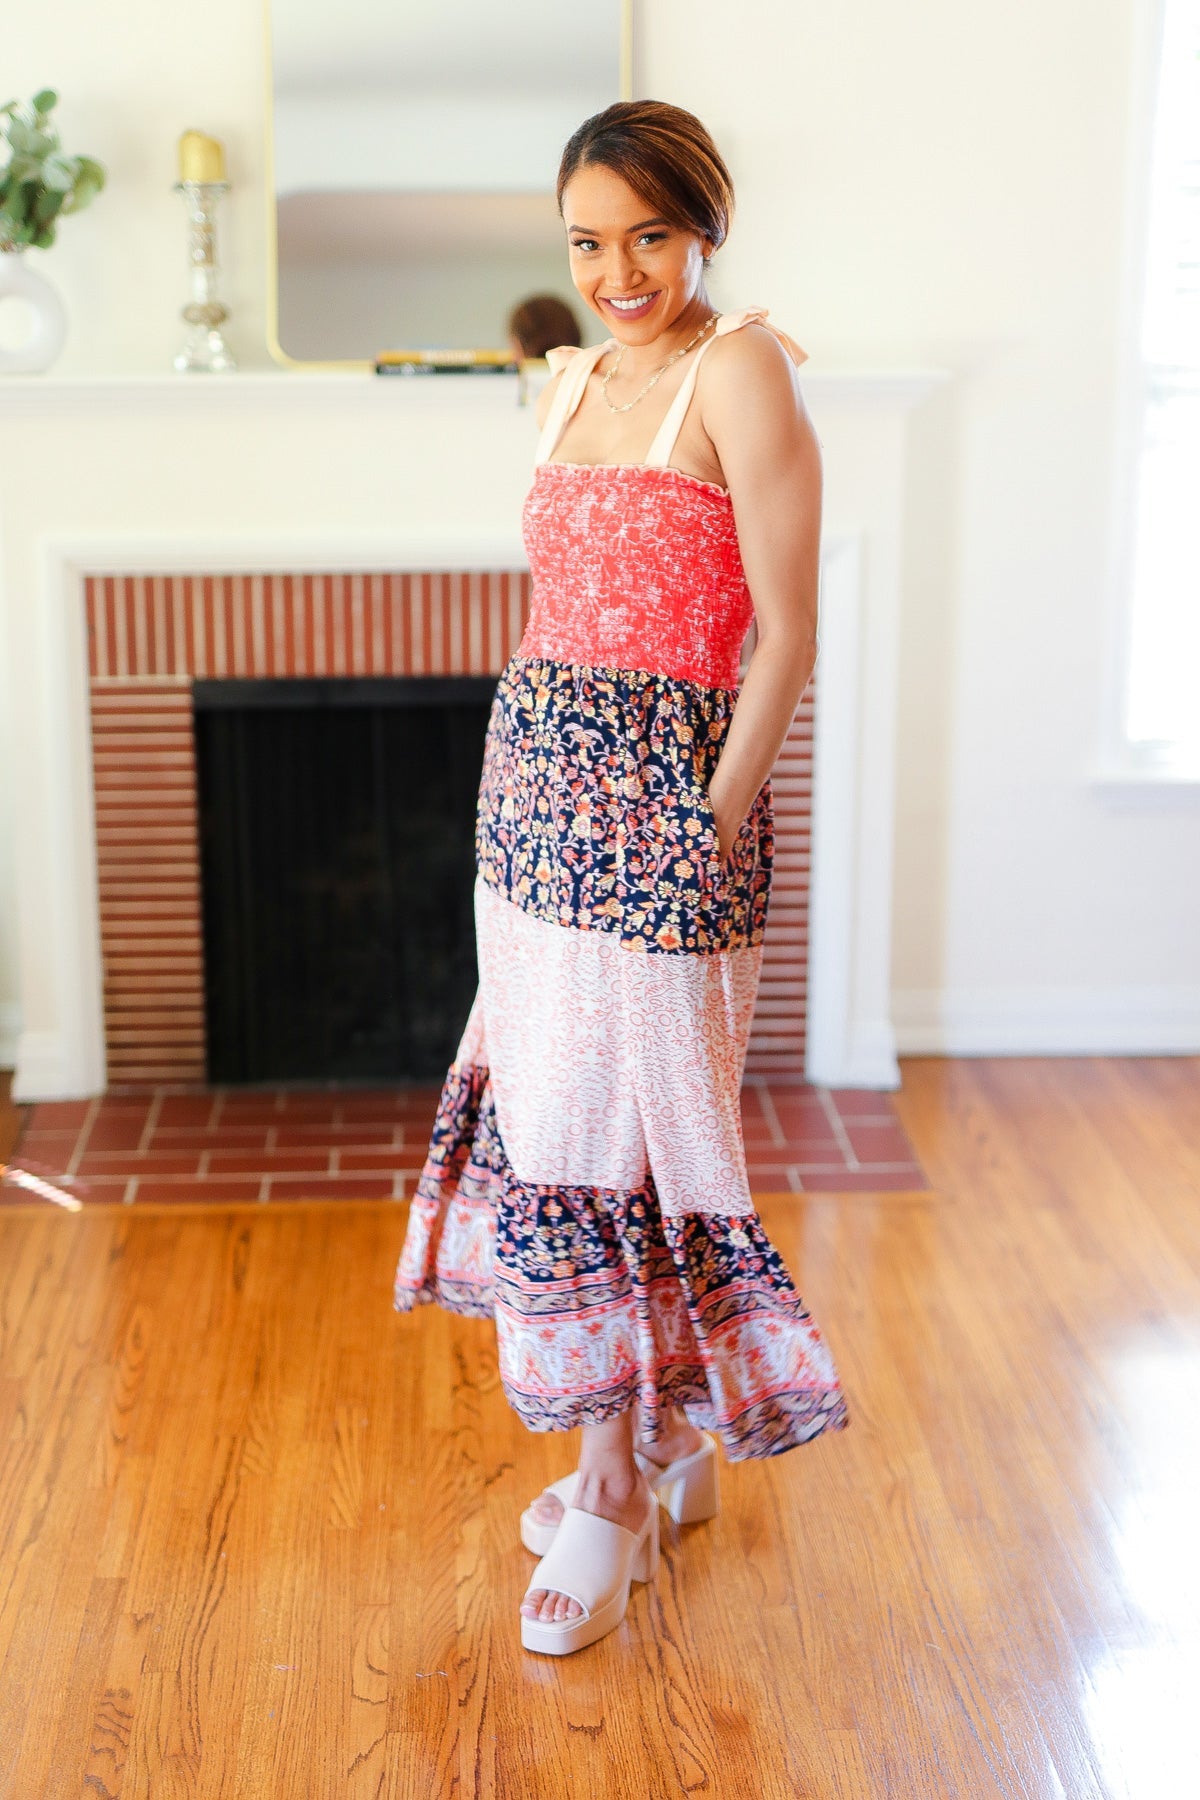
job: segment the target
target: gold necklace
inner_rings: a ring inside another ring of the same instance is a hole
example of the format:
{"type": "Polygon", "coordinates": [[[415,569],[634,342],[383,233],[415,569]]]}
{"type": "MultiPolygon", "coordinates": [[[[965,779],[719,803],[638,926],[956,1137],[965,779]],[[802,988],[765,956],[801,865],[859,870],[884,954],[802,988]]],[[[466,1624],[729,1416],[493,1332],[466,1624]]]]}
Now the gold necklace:
{"type": "Polygon", "coordinates": [[[611,369],[601,378],[601,391],[610,411],[617,413],[628,411],[649,392],[664,372],[691,349],[708,331],[721,315],[714,312],[705,323],[682,348],[674,352],[654,373],[632,400],[621,405],[615,405],[608,397],[608,384],[619,369],[626,345],[621,344],[611,369]]]}

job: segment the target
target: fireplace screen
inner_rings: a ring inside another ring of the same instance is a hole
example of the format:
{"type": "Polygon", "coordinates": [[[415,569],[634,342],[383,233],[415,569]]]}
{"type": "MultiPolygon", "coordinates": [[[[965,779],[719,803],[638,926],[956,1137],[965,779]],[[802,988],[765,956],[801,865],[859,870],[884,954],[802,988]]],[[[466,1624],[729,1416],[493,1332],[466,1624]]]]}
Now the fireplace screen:
{"type": "Polygon", "coordinates": [[[196,681],[194,692],[202,861],[208,1076],[213,1083],[435,1081],[443,1077],[467,1018],[477,981],[472,910],[475,808],[494,677],[196,681]]]}

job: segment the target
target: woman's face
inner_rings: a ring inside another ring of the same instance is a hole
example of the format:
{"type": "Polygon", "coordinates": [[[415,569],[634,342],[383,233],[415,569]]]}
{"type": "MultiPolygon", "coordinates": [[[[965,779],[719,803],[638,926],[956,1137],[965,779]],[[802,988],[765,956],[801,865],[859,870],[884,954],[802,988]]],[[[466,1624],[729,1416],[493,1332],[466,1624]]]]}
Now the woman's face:
{"type": "Polygon", "coordinates": [[[583,300],[600,316],[618,340],[629,345],[647,344],[674,325],[686,324],[708,304],[702,287],[709,239],[654,216],[654,208],[609,168],[594,164],[579,169],[563,191],[563,215],[567,230],[571,276],[583,300]]]}

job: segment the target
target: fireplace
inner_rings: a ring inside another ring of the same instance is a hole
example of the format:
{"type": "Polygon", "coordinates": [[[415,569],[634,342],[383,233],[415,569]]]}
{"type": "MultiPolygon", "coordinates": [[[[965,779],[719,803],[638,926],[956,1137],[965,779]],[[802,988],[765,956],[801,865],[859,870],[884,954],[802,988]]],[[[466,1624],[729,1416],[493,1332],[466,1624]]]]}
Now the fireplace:
{"type": "MultiPolygon", "coordinates": [[[[273,369],[201,380],[147,372],[11,379],[4,404],[24,447],[8,478],[4,565],[8,743],[18,766],[10,782],[16,860],[15,992],[0,999],[0,1043],[9,1034],[17,1101],[99,1096],[110,1086],[205,1082],[206,1047],[191,683],[194,679],[496,674],[518,641],[527,597],[519,522],[535,428],[512,377],[382,383],[356,370],[302,376],[273,369]]],[[[946,380],[936,369],[837,370],[805,365],[805,390],[820,436],[826,477],[821,548],[821,651],[814,685],[776,768],[778,859],[750,1070],[839,1087],[896,1088],[899,1078],[891,1003],[898,662],[909,486],[909,415],[946,380]]]]}
{"type": "Polygon", "coordinates": [[[484,740],[495,684],[491,676],[204,681],[193,686],[198,784],[208,1079],[214,1083],[343,1081],[374,1083],[439,1081],[454,1054],[478,982],[473,931],[474,821],[484,740]]]}
{"type": "MultiPolygon", "coordinates": [[[[445,1013],[440,1025],[343,1023],[341,1049],[324,1060],[280,1064],[278,1043],[264,1062],[246,1058],[245,1031],[215,1019],[214,998],[222,988],[235,1011],[244,1001],[230,987],[253,988],[253,972],[229,973],[247,944],[212,873],[206,881],[200,827],[198,771],[215,780],[217,724],[241,691],[246,710],[283,717],[303,686],[336,729],[352,737],[356,695],[394,710],[400,686],[444,699],[455,680],[474,681],[473,770],[457,769],[458,787],[470,792],[472,820],[460,813],[458,855],[465,869],[473,853],[473,803],[483,745],[479,706],[520,639],[528,606],[528,575],[514,570],[218,574],[152,573],[85,578],[106,1063],[109,1087],[265,1079],[381,1079],[405,1036],[416,1062],[391,1064],[397,1079],[442,1073],[465,1019],[473,951],[469,914],[456,913],[457,973],[443,982],[445,1013]],[[365,1047],[374,1032],[374,1064],[365,1047]]],[[[776,860],[760,990],[747,1063],[748,1073],[804,1076],[815,679],[803,700],[772,775],[776,817],[776,860]]],[[[308,1022],[328,1039],[337,1021],[308,1022]]],[[[280,971],[259,970],[268,994],[280,971]]]]}

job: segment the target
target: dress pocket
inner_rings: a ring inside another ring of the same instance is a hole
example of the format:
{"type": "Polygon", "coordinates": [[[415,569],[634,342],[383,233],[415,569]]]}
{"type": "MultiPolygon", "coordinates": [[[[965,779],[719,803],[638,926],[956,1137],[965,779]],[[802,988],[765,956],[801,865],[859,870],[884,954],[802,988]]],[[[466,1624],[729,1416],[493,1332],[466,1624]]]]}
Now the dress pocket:
{"type": "Polygon", "coordinates": [[[710,888],[719,895],[723,892],[728,876],[728,859],[732,846],[723,853],[718,846],[718,834],[714,811],[705,785],[697,784],[697,804],[703,823],[702,842],[705,850],[710,888]]]}

